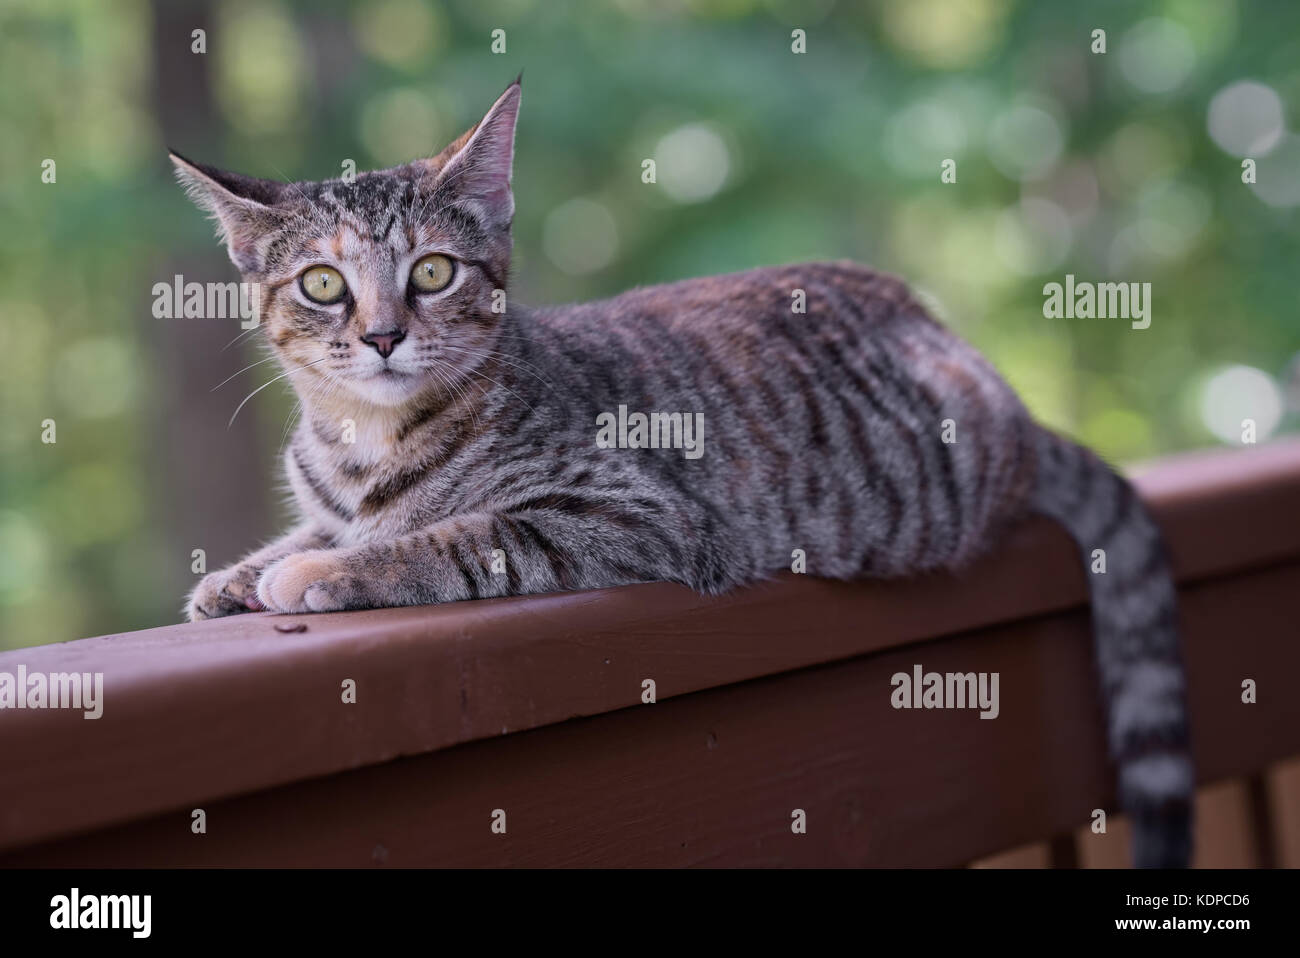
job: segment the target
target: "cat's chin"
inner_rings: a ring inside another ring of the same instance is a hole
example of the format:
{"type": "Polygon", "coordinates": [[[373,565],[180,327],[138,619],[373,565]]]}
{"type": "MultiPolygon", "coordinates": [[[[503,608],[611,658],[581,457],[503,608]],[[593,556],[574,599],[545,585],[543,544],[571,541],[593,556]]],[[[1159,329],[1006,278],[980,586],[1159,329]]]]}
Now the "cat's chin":
{"type": "Polygon", "coordinates": [[[398,407],[408,404],[423,394],[429,386],[427,377],[420,374],[411,374],[387,370],[379,374],[363,379],[346,381],[348,387],[353,393],[375,405],[386,407],[398,407]]]}

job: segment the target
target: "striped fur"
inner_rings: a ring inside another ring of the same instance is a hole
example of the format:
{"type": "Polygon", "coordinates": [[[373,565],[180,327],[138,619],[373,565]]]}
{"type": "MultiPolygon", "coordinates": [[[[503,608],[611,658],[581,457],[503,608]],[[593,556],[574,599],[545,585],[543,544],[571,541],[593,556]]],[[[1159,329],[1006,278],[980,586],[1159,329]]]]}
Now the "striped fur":
{"type": "Polygon", "coordinates": [[[1041,429],[1036,438],[1039,477],[1032,501],[1034,509],[1062,523],[1078,543],[1084,562],[1092,568],[1095,549],[1105,553],[1106,573],[1090,575],[1096,660],[1107,710],[1109,750],[1118,764],[1120,803],[1134,817],[1134,859],[1139,866],[1186,865],[1191,853],[1191,797],[1195,780],[1189,750],[1184,671],[1178,642],[1176,596],[1160,532],[1129,483],[1108,469],[1093,452],[1041,429]]]}
{"type": "Polygon", "coordinates": [[[833,578],[896,577],[960,567],[997,544],[1004,527],[1038,511],[1065,523],[1086,554],[1104,547],[1110,570],[1092,578],[1099,667],[1124,805],[1137,818],[1137,860],[1146,865],[1186,863],[1191,779],[1172,587],[1157,532],[1128,485],[1091,454],[1035,426],[1015,394],[974,349],[933,320],[900,281],[847,262],[777,267],[634,290],[606,301],[554,308],[493,307],[510,266],[510,166],[519,89],[515,83],[476,127],[433,159],[343,182],[281,184],[240,177],[175,158],[182,181],[218,221],[232,257],[248,279],[265,284],[263,328],[302,400],[303,416],[285,453],[285,468],[303,519],[288,537],[199,583],[188,608],[193,619],[261,609],[301,612],[420,604],[668,580],[715,594],[790,567],[793,549],[807,552],[809,573],[833,578]],[[707,430],[704,456],[688,460],[679,449],[598,449],[597,417],[623,405],[632,410],[702,412],[707,430]],[[323,263],[341,270],[351,292],[338,307],[314,306],[295,286],[303,269],[323,263]],[[416,295],[406,282],[411,261],[429,252],[447,252],[458,264],[451,286],[436,295],[416,295]],[[359,337],[392,327],[406,336],[387,358],[359,337]],[[806,313],[792,309],[797,289],[806,295],[806,313]]]}

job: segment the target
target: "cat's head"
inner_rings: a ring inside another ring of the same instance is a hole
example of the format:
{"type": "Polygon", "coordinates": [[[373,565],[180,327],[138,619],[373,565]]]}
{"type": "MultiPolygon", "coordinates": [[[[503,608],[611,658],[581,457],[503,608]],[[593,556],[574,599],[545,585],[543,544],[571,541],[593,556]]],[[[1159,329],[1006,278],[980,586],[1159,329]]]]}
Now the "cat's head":
{"type": "Polygon", "coordinates": [[[353,396],[380,406],[400,406],[434,390],[455,390],[457,381],[467,380],[492,351],[500,323],[511,250],[510,228],[514,207],[510,183],[520,84],[516,79],[477,125],[433,157],[386,170],[319,182],[281,183],[223,171],[170,154],[178,177],[194,200],[214,216],[231,258],[247,282],[260,285],[260,316],[267,338],[287,370],[301,394],[314,385],[341,387],[353,396]]]}

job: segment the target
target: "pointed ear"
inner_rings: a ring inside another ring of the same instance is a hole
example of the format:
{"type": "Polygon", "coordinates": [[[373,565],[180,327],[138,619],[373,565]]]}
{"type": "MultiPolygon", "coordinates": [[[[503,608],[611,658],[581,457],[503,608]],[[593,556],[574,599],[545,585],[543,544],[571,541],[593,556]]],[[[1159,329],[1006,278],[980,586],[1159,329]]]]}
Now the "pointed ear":
{"type": "Polygon", "coordinates": [[[219,236],[227,247],[231,260],[241,272],[254,273],[261,271],[262,259],[259,250],[259,241],[283,223],[284,211],[275,208],[287,186],[275,181],[262,180],[227,172],[188,160],[169,149],[169,156],[175,168],[177,179],[197,206],[211,214],[218,224],[219,236]]]}
{"type": "Polygon", "coordinates": [[[480,209],[491,224],[503,228],[509,226],[514,210],[511,182],[515,131],[521,96],[521,81],[517,78],[497,100],[481,121],[433,158],[424,162],[428,173],[436,175],[435,188],[444,188],[456,199],[471,203],[480,209]]]}

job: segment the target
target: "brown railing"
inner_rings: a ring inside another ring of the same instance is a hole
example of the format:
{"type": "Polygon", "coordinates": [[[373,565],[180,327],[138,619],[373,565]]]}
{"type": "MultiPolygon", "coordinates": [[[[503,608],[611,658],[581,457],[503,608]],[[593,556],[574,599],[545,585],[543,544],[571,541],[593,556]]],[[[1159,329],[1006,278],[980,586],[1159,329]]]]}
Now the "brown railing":
{"type": "MultiPolygon", "coordinates": [[[[963,574],[900,582],[843,584],[792,575],[715,599],[667,584],[418,608],[310,616],[250,615],[3,653],[0,672],[103,672],[103,716],[51,709],[0,711],[0,865],[958,865],[1041,840],[1043,862],[1117,863],[1122,825],[1095,836],[1083,826],[1113,799],[1091,662],[1084,574],[1063,531],[1043,521],[1023,526],[996,553],[963,574]],[[890,677],[917,664],[927,671],[1000,673],[1000,717],[984,722],[974,710],[894,710],[890,677]],[[806,834],[791,829],[796,809],[806,813],[806,834]],[[206,833],[194,832],[195,809],[203,809],[206,833]],[[645,704],[645,680],[653,680],[657,702],[645,704]]],[[[1300,441],[1162,460],[1137,480],[1166,532],[1179,581],[1198,771],[1202,783],[1244,782],[1255,864],[1271,864],[1289,854],[1273,835],[1278,799],[1264,784],[1269,769],[1300,752],[1300,700],[1290,688],[1300,670],[1300,441]],[[1241,702],[1246,678],[1258,684],[1258,704],[1241,702]]]]}

